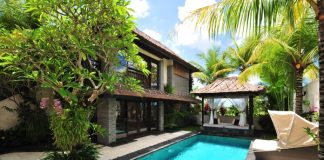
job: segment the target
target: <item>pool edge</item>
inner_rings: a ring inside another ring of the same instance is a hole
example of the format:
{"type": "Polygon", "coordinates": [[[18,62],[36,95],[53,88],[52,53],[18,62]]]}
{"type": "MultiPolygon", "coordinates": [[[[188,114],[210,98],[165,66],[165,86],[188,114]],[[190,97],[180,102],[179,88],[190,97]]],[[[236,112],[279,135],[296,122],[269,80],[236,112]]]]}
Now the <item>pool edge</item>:
{"type": "Polygon", "coordinates": [[[178,142],[196,135],[202,133],[199,131],[194,131],[172,139],[162,142],[146,148],[144,148],[140,150],[133,152],[130,153],[116,158],[113,160],[131,160],[144,156],[153,152],[160,149],[178,142]]]}

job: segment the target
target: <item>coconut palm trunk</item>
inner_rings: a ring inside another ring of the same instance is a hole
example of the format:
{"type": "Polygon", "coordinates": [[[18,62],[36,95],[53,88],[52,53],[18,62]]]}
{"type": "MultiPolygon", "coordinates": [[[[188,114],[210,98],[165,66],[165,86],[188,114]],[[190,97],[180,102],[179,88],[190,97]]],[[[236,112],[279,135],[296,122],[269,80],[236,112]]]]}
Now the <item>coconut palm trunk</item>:
{"type": "Polygon", "coordinates": [[[302,71],[301,69],[296,71],[296,82],[295,87],[296,95],[295,112],[299,115],[303,114],[302,113],[302,109],[303,95],[303,89],[302,85],[303,75],[303,69],[302,71]]]}
{"type": "Polygon", "coordinates": [[[319,158],[320,160],[324,160],[324,106],[323,108],[324,104],[324,0],[318,0],[317,4],[318,6],[319,11],[318,15],[319,27],[318,25],[319,39],[319,64],[320,68],[319,72],[320,78],[319,77],[320,85],[319,89],[320,95],[320,104],[319,131],[319,138],[320,142],[319,151],[319,158]]]}

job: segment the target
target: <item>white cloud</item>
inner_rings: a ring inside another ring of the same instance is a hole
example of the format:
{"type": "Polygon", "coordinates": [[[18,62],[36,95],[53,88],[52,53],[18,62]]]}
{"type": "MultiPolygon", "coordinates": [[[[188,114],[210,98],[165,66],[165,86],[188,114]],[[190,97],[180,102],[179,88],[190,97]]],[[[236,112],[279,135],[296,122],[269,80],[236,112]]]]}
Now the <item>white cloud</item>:
{"type": "Polygon", "coordinates": [[[181,56],[181,54],[183,51],[183,50],[179,48],[180,47],[176,45],[173,41],[169,40],[168,39],[165,43],[165,45],[177,54],[181,56]]]}
{"type": "MultiPolygon", "coordinates": [[[[210,48],[213,46],[219,47],[222,45],[220,41],[216,41],[210,40],[210,39],[207,32],[201,31],[196,30],[194,22],[188,21],[186,21],[182,23],[177,23],[174,28],[175,32],[174,41],[177,46],[185,46],[205,52],[210,48]]],[[[178,7],[178,20],[183,21],[186,17],[190,15],[190,13],[196,9],[209,5],[216,3],[216,1],[214,0],[205,0],[201,1],[193,0],[186,0],[184,6],[182,6],[178,7]]]]}
{"type": "Polygon", "coordinates": [[[158,41],[160,41],[162,37],[161,34],[154,30],[150,29],[145,29],[142,31],[151,37],[158,41]]]}
{"type": "Polygon", "coordinates": [[[131,0],[131,2],[129,6],[131,8],[134,10],[133,15],[137,18],[144,18],[148,16],[149,15],[149,11],[150,7],[148,1],[146,0],[131,0]]]}
{"type": "Polygon", "coordinates": [[[180,21],[182,21],[193,11],[199,8],[200,8],[216,3],[216,1],[214,0],[186,0],[184,6],[182,6],[178,7],[178,17],[180,21]]]}

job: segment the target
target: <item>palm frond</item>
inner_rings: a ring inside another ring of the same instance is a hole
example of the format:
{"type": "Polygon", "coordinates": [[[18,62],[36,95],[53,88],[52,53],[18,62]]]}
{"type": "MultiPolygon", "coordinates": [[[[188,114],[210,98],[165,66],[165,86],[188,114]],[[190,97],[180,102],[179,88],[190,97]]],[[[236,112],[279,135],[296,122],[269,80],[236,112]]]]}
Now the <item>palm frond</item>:
{"type": "Polygon", "coordinates": [[[305,69],[303,75],[304,77],[310,79],[310,80],[314,80],[318,79],[319,75],[319,68],[314,64],[310,64],[312,65],[308,65],[305,69]]]}
{"type": "Polygon", "coordinates": [[[288,22],[287,24],[293,28],[295,24],[300,18],[301,14],[297,14],[296,9],[305,10],[314,4],[313,3],[301,2],[297,3],[295,1],[297,0],[260,0],[223,0],[209,6],[203,7],[194,11],[187,19],[194,20],[196,23],[197,28],[201,30],[207,28],[209,36],[215,39],[217,35],[222,34],[234,33],[235,34],[240,33],[238,34],[244,35],[242,34],[260,33],[263,28],[266,31],[270,30],[271,27],[284,22],[288,22]],[[299,5],[301,3],[304,5],[299,5]]]}

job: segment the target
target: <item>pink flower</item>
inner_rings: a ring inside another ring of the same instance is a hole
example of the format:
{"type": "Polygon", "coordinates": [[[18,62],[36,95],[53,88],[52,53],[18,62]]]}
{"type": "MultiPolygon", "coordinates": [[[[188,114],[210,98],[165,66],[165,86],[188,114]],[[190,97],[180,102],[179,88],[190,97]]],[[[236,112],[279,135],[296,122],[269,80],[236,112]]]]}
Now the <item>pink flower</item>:
{"type": "Polygon", "coordinates": [[[59,99],[54,99],[54,106],[53,107],[56,113],[56,114],[60,115],[61,114],[63,110],[61,102],[59,99]]]}
{"type": "Polygon", "coordinates": [[[311,109],[312,112],[319,112],[319,107],[315,106],[314,105],[311,109]]]}
{"type": "Polygon", "coordinates": [[[46,98],[42,98],[40,102],[40,107],[41,109],[45,109],[47,106],[49,98],[47,96],[46,98]]]}

